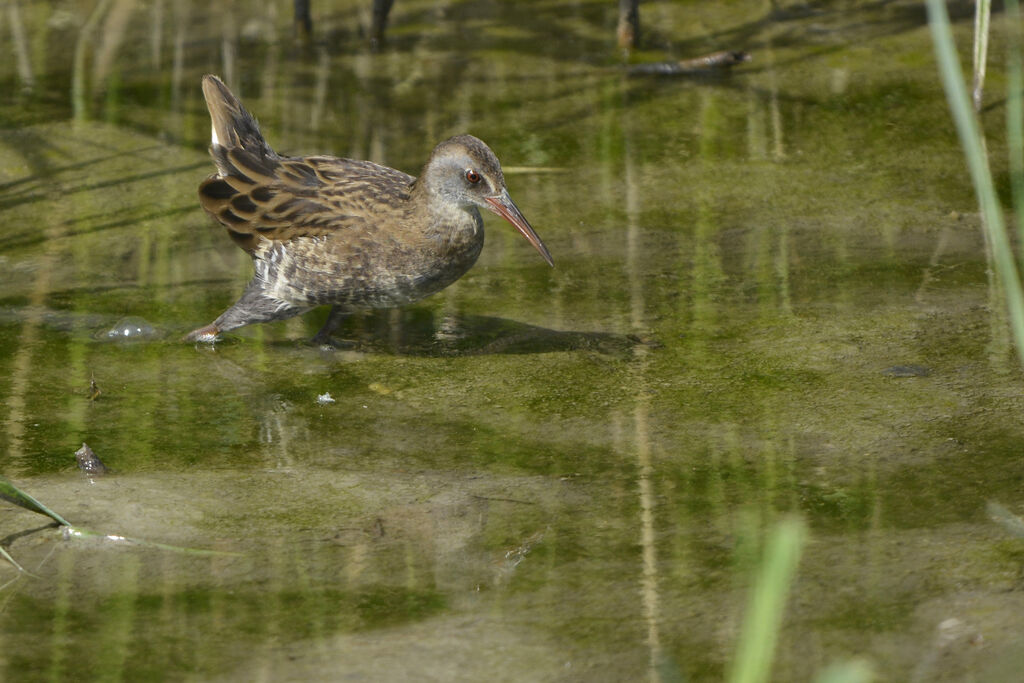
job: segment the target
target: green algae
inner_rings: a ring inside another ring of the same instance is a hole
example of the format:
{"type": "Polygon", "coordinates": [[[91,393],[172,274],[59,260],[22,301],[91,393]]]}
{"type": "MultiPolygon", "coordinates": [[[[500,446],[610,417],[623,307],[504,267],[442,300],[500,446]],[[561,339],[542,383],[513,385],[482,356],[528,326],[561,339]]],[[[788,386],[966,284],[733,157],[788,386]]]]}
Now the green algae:
{"type": "MultiPolygon", "coordinates": [[[[634,59],[682,58],[719,48],[747,48],[755,59],[725,79],[626,78],[615,63],[612,2],[467,5],[440,19],[430,2],[396,3],[391,46],[374,56],[345,41],[325,42],[313,56],[292,50],[252,6],[247,36],[237,42],[236,84],[278,150],[365,156],[415,173],[437,139],[465,130],[486,139],[508,167],[511,194],[553,251],[551,270],[506,226],[487,219],[487,245],[476,269],[443,293],[406,309],[354,318],[341,331],[338,351],[308,346],[325,312],[240,331],[212,349],[174,341],[233,302],[251,273],[249,264],[196,205],[195,185],[212,169],[204,153],[209,128],[197,86],[202,72],[224,72],[220,27],[231,9],[190,7],[190,49],[178,72],[173,69],[174,24],[160,28],[156,66],[152,40],[126,38],[109,66],[117,78],[88,70],[80,123],[71,124],[68,34],[44,7],[27,16],[46,75],[31,95],[18,94],[17,73],[1,65],[0,172],[0,390],[5,402],[3,471],[79,523],[168,544],[244,553],[241,558],[180,558],[148,549],[73,548],[52,538],[19,537],[6,546],[41,580],[7,586],[0,624],[1,670],[28,680],[66,678],[76,660],[95,676],[248,679],[259,673],[324,679],[355,671],[375,679],[411,672],[453,679],[624,680],[660,675],[720,681],[732,659],[759,538],[785,513],[803,516],[810,532],[779,639],[776,679],[807,680],[831,662],[862,656],[887,680],[907,680],[935,659],[936,626],[952,616],[984,636],[999,659],[1013,659],[1021,607],[1006,597],[1019,580],[1018,558],[984,512],[993,498],[1019,515],[1020,378],[988,269],[974,201],[936,75],[920,7],[911,3],[855,3],[840,9],[788,5],[773,15],[764,3],[650,4],[650,41],[634,59]],[[91,485],[74,471],[73,451],[86,439],[119,473],[91,485]],[[159,337],[112,343],[102,333],[128,314],[150,322],[159,337]],[[888,367],[927,368],[926,376],[892,377],[888,367]],[[89,401],[91,377],[104,391],[89,401]]],[[[940,652],[955,672],[978,664],[968,638],[940,652]]],[[[325,35],[354,35],[355,9],[323,18],[325,35]]],[[[128,24],[149,39],[156,16],[135,12],[128,24]]],[[[4,535],[22,530],[10,517],[4,535]]]]}

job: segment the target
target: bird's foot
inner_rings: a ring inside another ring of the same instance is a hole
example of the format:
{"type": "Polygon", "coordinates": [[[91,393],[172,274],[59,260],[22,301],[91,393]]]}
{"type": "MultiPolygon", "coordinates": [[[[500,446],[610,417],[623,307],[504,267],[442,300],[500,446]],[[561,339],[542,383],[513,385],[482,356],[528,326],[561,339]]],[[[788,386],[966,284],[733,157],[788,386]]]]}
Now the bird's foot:
{"type": "Polygon", "coordinates": [[[355,341],[335,338],[329,334],[324,334],[318,333],[309,340],[309,344],[321,348],[327,348],[337,350],[349,350],[353,348],[357,345],[355,341]]]}
{"type": "Polygon", "coordinates": [[[309,341],[310,344],[316,346],[334,346],[334,341],[331,335],[333,328],[325,324],[309,341]]]}
{"type": "Polygon", "coordinates": [[[212,323],[208,325],[194,330],[181,339],[186,342],[200,342],[213,344],[217,339],[220,330],[212,323]]]}

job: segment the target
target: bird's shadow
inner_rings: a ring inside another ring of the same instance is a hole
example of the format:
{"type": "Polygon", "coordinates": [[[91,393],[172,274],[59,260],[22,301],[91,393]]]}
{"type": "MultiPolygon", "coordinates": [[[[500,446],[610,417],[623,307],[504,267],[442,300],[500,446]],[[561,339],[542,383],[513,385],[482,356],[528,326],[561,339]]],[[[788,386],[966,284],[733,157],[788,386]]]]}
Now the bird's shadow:
{"type": "MultiPolygon", "coordinates": [[[[353,316],[342,323],[325,345],[313,340],[313,335],[326,316],[308,315],[306,335],[276,335],[269,345],[283,347],[309,346],[374,354],[431,357],[450,357],[501,354],[530,354],[583,351],[624,358],[632,357],[638,349],[654,350],[663,346],[655,338],[644,335],[597,331],[557,330],[500,317],[473,315],[437,314],[429,309],[414,309],[377,311],[353,316]]],[[[76,330],[87,329],[92,340],[107,343],[180,343],[181,330],[163,328],[133,316],[115,321],[111,315],[97,313],[85,314],[48,309],[37,311],[41,324],[59,333],[72,333],[76,330]]],[[[253,329],[244,328],[224,335],[212,346],[217,347],[250,343],[253,329]]],[[[0,307],[0,324],[13,320],[24,321],[28,309],[0,307]]]]}
{"type": "Polygon", "coordinates": [[[444,315],[439,320],[429,311],[407,311],[398,316],[388,316],[387,312],[373,313],[352,318],[335,331],[330,343],[334,348],[376,353],[415,356],[463,356],[501,354],[530,354],[577,351],[587,351],[628,358],[638,347],[655,348],[660,346],[655,340],[635,335],[607,332],[561,331],[498,317],[471,315],[444,315]]]}

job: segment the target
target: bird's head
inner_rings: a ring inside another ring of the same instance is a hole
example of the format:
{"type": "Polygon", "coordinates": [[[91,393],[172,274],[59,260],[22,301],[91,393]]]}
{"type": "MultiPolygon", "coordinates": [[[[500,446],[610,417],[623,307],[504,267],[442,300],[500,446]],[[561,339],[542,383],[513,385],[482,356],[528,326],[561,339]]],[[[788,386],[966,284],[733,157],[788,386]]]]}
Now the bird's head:
{"type": "Polygon", "coordinates": [[[486,144],[472,135],[458,135],[442,142],[435,147],[417,183],[423,183],[428,192],[448,204],[463,208],[476,207],[491,211],[511,223],[537,250],[550,266],[554,263],[546,247],[520,211],[509,195],[498,159],[486,144]]]}

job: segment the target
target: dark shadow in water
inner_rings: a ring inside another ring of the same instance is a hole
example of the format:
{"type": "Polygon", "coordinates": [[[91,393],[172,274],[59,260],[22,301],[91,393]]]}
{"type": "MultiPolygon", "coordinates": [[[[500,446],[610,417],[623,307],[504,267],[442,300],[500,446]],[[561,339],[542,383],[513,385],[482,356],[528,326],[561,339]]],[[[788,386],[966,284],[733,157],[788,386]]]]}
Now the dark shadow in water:
{"type": "MultiPolygon", "coordinates": [[[[82,192],[89,192],[105,188],[124,185],[137,182],[209,167],[209,162],[203,161],[149,171],[136,173],[122,177],[106,179],[88,183],[83,183],[74,187],[62,188],[61,192],[64,196],[82,192]]],[[[5,210],[21,204],[51,200],[52,195],[46,192],[41,191],[12,199],[0,198],[0,210],[5,210]]]]}
{"type": "MultiPolygon", "coordinates": [[[[662,347],[658,341],[648,338],[609,332],[561,331],[503,318],[488,316],[447,316],[439,323],[429,310],[403,309],[396,317],[389,311],[377,311],[351,317],[332,337],[332,344],[336,349],[370,353],[413,356],[440,357],[504,354],[530,354],[577,351],[589,351],[613,356],[630,357],[637,348],[655,349],[662,347]]],[[[87,313],[48,308],[39,313],[42,326],[57,333],[71,334],[86,331],[94,341],[134,343],[175,343],[189,330],[163,326],[156,327],[141,318],[137,319],[151,328],[146,334],[134,334],[129,337],[109,333],[122,320],[136,320],[107,313],[87,313]]],[[[309,336],[297,338],[282,338],[269,342],[270,346],[309,345],[320,317],[309,313],[309,336]]],[[[21,323],[28,312],[25,306],[0,307],[0,324],[21,323]]],[[[227,333],[215,345],[226,346],[240,343],[251,334],[251,328],[241,328],[235,333],[227,333]]]]}
{"type": "Polygon", "coordinates": [[[588,351],[615,356],[629,357],[637,347],[657,348],[661,345],[654,341],[636,336],[606,332],[564,331],[550,329],[504,318],[485,316],[447,316],[438,324],[432,315],[414,311],[403,311],[402,320],[396,323],[387,312],[377,312],[353,318],[334,335],[335,347],[360,351],[415,356],[462,356],[504,354],[532,354],[577,351],[588,351]]]}
{"type": "MultiPolygon", "coordinates": [[[[92,214],[74,217],[58,224],[65,228],[61,233],[61,237],[66,239],[78,236],[102,232],[106,230],[135,226],[152,221],[173,218],[179,216],[188,216],[199,212],[195,206],[189,204],[183,206],[156,211],[141,215],[132,215],[125,218],[103,222],[96,222],[97,218],[106,214],[92,214]],[[88,228],[82,229],[77,229],[70,227],[82,223],[90,224],[88,228]]],[[[52,238],[37,231],[14,236],[5,240],[4,245],[6,249],[12,250],[43,244],[52,238]]],[[[114,286],[110,289],[119,289],[119,286],[114,286]]],[[[0,199],[0,207],[4,203],[0,199]]]]}
{"type": "Polygon", "coordinates": [[[62,526],[56,522],[50,522],[38,527],[27,529],[10,534],[0,540],[0,546],[6,548],[10,548],[11,544],[18,539],[43,531],[57,528],[62,526]]]}

